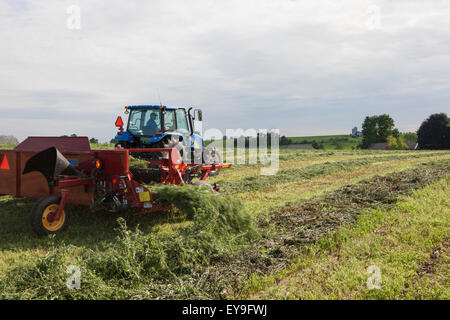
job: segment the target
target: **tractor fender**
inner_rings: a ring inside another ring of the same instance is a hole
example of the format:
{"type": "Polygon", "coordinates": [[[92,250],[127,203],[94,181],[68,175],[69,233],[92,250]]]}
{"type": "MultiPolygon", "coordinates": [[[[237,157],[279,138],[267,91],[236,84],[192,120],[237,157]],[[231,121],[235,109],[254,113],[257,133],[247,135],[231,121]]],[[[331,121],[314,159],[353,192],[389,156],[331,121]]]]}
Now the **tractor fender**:
{"type": "Polygon", "coordinates": [[[127,131],[123,131],[122,134],[117,134],[114,139],[115,140],[119,142],[121,142],[125,141],[131,143],[133,143],[133,136],[127,131]]]}

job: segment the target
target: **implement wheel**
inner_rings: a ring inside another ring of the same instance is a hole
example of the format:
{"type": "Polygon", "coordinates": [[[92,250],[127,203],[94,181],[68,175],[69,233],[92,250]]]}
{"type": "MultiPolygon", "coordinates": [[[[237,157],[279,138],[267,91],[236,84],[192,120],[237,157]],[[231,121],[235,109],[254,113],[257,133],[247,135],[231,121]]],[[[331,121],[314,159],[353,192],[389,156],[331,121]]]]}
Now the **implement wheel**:
{"type": "Polygon", "coordinates": [[[54,219],[54,215],[56,215],[59,205],[61,198],[54,195],[53,195],[42,198],[36,202],[31,211],[30,216],[30,220],[33,231],[40,235],[46,235],[53,234],[57,233],[66,229],[68,225],[68,214],[66,210],[63,210],[58,220],[54,219]]]}

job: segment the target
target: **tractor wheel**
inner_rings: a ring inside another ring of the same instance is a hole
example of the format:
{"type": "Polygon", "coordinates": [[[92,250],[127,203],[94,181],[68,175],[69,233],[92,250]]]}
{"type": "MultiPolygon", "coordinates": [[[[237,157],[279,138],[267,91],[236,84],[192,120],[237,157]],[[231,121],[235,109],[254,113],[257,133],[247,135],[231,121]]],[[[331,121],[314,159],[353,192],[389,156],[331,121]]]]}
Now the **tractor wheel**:
{"type": "Polygon", "coordinates": [[[167,142],[163,143],[163,148],[176,148],[179,153],[180,159],[184,162],[186,156],[185,148],[182,142],[174,139],[179,139],[175,137],[177,136],[171,136],[174,138],[169,139],[167,142]]]}
{"type": "Polygon", "coordinates": [[[55,195],[53,195],[42,198],[36,202],[31,211],[30,216],[30,220],[33,231],[40,235],[46,235],[53,234],[57,233],[66,229],[68,225],[68,218],[69,218],[67,210],[65,208],[62,212],[59,220],[53,220],[51,215],[56,214],[58,209],[61,198],[55,195]]]}
{"type": "Polygon", "coordinates": [[[198,180],[193,182],[192,181],[191,185],[199,187],[208,189],[209,190],[213,193],[216,193],[212,185],[207,182],[203,180],[198,180]]]}

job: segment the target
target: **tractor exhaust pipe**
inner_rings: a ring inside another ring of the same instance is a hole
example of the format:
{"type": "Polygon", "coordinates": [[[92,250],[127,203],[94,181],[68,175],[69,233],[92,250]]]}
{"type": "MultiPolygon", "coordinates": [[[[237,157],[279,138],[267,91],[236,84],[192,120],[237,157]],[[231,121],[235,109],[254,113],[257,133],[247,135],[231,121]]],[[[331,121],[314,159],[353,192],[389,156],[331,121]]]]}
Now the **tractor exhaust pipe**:
{"type": "Polygon", "coordinates": [[[38,153],[32,157],[26,162],[25,167],[22,174],[27,174],[27,173],[36,171],[41,173],[46,179],[50,187],[55,186],[55,178],[59,175],[68,175],[82,177],[86,177],[83,173],[72,166],[66,158],[53,146],[38,153]]]}

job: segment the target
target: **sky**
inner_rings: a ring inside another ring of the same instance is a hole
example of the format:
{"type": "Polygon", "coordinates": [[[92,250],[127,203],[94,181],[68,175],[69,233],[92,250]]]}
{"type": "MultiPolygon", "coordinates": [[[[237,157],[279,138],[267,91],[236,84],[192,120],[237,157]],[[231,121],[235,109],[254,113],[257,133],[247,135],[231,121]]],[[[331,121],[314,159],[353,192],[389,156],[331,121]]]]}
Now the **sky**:
{"type": "Polygon", "coordinates": [[[117,131],[113,124],[126,105],[157,104],[180,107],[193,106],[203,110],[204,128],[229,129],[280,129],[281,135],[298,136],[349,134],[354,126],[360,127],[365,116],[386,113],[392,116],[399,131],[415,131],[423,120],[433,113],[450,111],[450,0],[371,0],[326,1],[260,0],[126,1],[86,0],[56,1],[0,0],[0,134],[11,134],[22,140],[28,136],[56,136],[74,133],[96,138],[103,142],[111,140],[117,131]]]}

